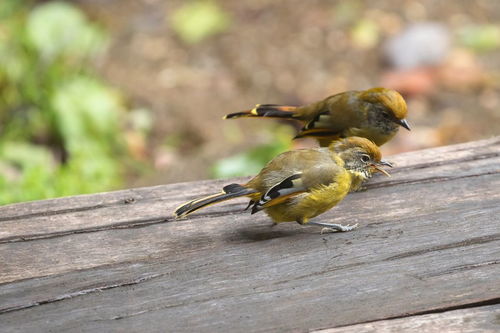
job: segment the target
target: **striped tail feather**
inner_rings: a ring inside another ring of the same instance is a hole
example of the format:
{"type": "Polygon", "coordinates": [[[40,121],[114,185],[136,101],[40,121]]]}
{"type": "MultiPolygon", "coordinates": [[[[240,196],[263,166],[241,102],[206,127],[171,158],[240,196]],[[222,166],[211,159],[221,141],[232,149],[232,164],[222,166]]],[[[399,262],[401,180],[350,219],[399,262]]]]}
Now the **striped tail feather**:
{"type": "Polygon", "coordinates": [[[224,201],[235,198],[252,194],[257,192],[256,190],[249,188],[243,186],[238,184],[231,184],[224,187],[222,192],[212,195],[198,199],[193,200],[186,203],[180,206],[175,210],[174,214],[176,218],[180,218],[188,215],[202,208],[224,201]]]}
{"type": "Polygon", "coordinates": [[[233,113],[227,115],[222,118],[225,119],[230,119],[246,117],[255,118],[259,118],[263,117],[270,118],[280,118],[291,119],[295,117],[294,111],[298,108],[295,106],[291,106],[272,104],[258,104],[255,108],[251,110],[233,113]]]}
{"type": "Polygon", "coordinates": [[[338,138],[339,136],[338,132],[333,131],[327,128],[314,128],[310,129],[302,129],[294,138],[294,139],[298,138],[311,137],[319,138],[323,137],[327,138],[331,137],[334,138],[338,138]]]}
{"type": "Polygon", "coordinates": [[[319,128],[317,129],[303,129],[293,138],[295,139],[308,137],[316,139],[319,143],[321,147],[328,147],[332,142],[332,141],[340,139],[341,137],[338,132],[335,132],[331,130],[323,128],[319,128]]]}

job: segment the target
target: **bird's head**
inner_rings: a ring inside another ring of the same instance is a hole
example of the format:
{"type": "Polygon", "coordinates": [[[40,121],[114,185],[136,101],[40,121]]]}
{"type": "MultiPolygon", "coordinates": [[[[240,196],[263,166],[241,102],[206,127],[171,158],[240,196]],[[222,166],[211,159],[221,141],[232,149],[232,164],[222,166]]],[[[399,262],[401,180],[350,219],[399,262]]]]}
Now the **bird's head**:
{"type": "Polygon", "coordinates": [[[368,112],[373,114],[367,116],[372,116],[373,120],[379,122],[391,122],[410,130],[410,126],[406,119],[407,113],[407,106],[405,100],[397,91],[381,87],[367,89],[361,93],[360,98],[366,102],[371,104],[373,107],[369,108],[368,112]]]}
{"type": "Polygon", "coordinates": [[[350,172],[364,179],[370,178],[373,173],[378,171],[390,177],[390,175],[380,166],[385,166],[392,167],[391,163],[383,160],[381,154],[379,147],[369,140],[365,138],[357,137],[349,137],[334,142],[330,145],[330,149],[337,153],[344,162],[344,167],[350,172]]]}

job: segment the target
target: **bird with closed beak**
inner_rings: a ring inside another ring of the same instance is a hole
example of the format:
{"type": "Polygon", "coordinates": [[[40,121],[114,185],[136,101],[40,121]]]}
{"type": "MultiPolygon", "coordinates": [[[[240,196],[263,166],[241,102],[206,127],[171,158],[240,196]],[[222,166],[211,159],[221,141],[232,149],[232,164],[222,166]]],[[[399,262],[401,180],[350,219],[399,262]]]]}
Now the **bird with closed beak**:
{"type": "Polygon", "coordinates": [[[347,91],[330,96],[323,100],[304,106],[290,106],[271,104],[259,104],[252,110],[228,114],[223,119],[230,119],[243,117],[254,118],[273,118],[297,120],[305,124],[295,138],[312,137],[317,139],[321,146],[326,147],[334,140],[354,136],[363,137],[373,141],[376,145],[380,146],[389,141],[398,131],[400,126],[410,130],[410,126],[406,119],[407,113],[407,106],[405,100],[397,91],[380,87],[359,91],[347,91]]]}
{"type": "Polygon", "coordinates": [[[325,147],[288,151],[277,156],[262,169],[259,174],[245,184],[231,184],[223,187],[222,192],[206,197],[190,201],[177,208],[174,214],[178,219],[207,206],[230,199],[246,196],[251,199],[247,208],[251,208],[251,214],[264,210],[275,223],[295,221],[302,225],[308,223],[324,227],[323,231],[351,231],[355,226],[308,221],[313,218],[334,207],[351,191],[358,189],[364,181],[377,171],[389,175],[381,166],[385,165],[391,167],[391,164],[382,160],[380,150],[374,143],[367,139],[359,137],[350,137],[332,142],[329,147],[325,147]]]}

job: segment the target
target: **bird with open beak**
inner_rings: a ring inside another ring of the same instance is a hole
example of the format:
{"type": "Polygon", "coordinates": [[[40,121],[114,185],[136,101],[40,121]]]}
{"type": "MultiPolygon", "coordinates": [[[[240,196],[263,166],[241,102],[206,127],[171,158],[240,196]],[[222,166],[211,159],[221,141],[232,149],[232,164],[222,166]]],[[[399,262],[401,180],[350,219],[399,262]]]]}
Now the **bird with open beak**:
{"type": "Polygon", "coordinates": [[[277,156],[272,160],[253,178],[245,184],[231,184],[224,187],[221,192],[210,196],[190,201],[177,208],[174,214],[177,218],[184,217],[204,207],[220,202],[234,198],[246,196],[251,199],[247,208],[251,208],[251,214],[264,210],[275,223],[295,221],[302,225],[308,223],[324,227],[323,231],[351,231],[355,226],[308,221],[335,206],[351,191],[357,190],[375,171],[390,176],[381,166],[393,166],[380,158],[381,154],[377,145],[367,139],[359,137],[350,137],[332,142],[329,147],[325,147],[288,151],[277,156]]]}

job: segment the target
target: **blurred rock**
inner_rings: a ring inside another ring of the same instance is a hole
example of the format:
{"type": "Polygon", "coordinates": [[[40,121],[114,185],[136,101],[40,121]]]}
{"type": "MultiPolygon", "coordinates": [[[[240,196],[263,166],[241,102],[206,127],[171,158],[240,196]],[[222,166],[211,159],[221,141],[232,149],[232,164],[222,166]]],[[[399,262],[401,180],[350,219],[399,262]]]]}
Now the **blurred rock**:
{"type": "Polygon", "coordinates": [[[448,55],[450,47],[450,34],[448,30],[444,25],[436,23],[419,23],[410,26],[401,33],[388,40],[383,47],[385,56],[390,64],[397,69],[402,69],[407,70],[422,66],[433,66],[441,64],[448,55]]]}

